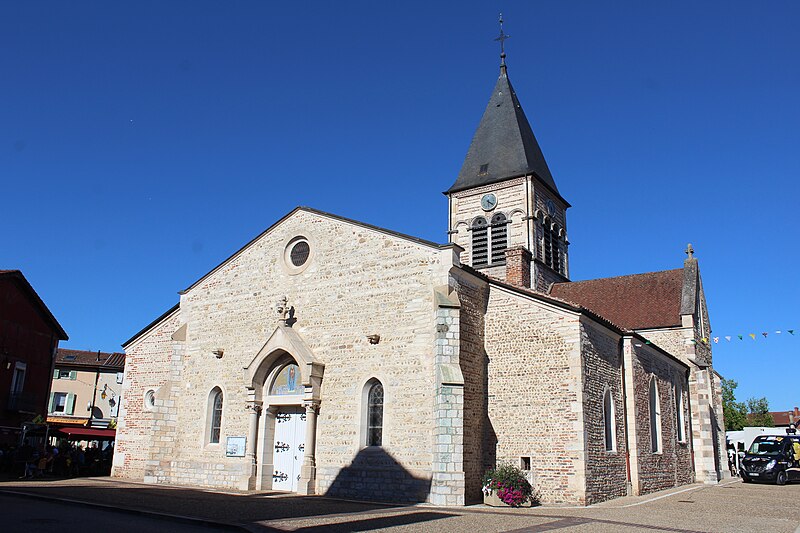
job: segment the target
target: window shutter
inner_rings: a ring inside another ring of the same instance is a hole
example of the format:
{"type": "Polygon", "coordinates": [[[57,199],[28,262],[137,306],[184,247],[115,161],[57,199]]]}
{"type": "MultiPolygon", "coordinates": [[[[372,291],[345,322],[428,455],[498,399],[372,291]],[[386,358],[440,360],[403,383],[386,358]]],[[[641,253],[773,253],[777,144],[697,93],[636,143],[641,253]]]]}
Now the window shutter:
{"type": "Polygon", "coordinates": [[[54,393],[51,393],[50,395],[48,407],[48,413],[52,413],[53,412],[54,404],[54,393]]]}
{"type": "Polygon", "coordinates": [[[53,379],[59,379],[59,370],[57,368],[53,370],[55,371],[54,372],[53,379]]]}
{"type": "Polygon", "coordinates": [[[70,380],[76,380],[77,376],[77,371],[72,370],[71,372],[70,370],[70,380]]]}
{"type": "Polygon", "coordinates": [[[72,415],[74,412],[74,407],[76,396],[75,394],[69,393],[67,395],[66,403],[65,414],[72,415]]]}

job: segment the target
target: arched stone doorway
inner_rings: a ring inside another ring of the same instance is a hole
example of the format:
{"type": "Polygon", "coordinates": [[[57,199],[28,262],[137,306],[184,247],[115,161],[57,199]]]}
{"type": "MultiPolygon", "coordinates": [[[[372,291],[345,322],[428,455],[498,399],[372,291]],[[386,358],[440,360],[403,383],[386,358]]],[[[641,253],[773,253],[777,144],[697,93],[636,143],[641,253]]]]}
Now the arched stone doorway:
{"type": "Polygon", "coordinates": [[[320,388],[324,367],[299,335],[286,324],[281,323],[245,370],[245,382],[248,389],[248,408],[250,412],[250,427],[247,445],[247,454],[252,463],[251,474],[248,483],[249,489],[270,490],[288,490],[304,494],[314,494],[316,473],[315,456],[317,415],[320,403],[320,388]]]}

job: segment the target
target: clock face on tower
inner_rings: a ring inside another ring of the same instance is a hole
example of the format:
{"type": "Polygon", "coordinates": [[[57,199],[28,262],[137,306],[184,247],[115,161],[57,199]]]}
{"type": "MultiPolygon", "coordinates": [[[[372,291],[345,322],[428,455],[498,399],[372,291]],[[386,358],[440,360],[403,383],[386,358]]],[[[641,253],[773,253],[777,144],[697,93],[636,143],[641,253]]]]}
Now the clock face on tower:
{"type": "Polygon", "coordinates": [[[484,211],[489,211],[495,208],[497,204],[497,199],[495,195],[490,193],[484,195],[481,199],[481,206],[484,211]]]}
{"type": "Polygon", "coordinates": [[[554,201],[551,199],[547,199],[545,202],[547,211],[550,216],[555,216],[556,212],[556,207],[554,201]]]}

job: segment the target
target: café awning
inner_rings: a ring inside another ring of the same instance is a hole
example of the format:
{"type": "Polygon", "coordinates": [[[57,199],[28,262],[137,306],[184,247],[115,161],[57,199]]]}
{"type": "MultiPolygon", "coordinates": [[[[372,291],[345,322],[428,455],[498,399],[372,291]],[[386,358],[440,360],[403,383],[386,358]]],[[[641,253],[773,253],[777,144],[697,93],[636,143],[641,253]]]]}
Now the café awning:
{"type": "Polygon", "coordinates": [[[111,440],[115,439],[116,430],[114,429],[91,428],[79,427],[61,427],[57,431],[66,435],[72,439],[95,440],[93,439],[104,440],[111,440]]]}

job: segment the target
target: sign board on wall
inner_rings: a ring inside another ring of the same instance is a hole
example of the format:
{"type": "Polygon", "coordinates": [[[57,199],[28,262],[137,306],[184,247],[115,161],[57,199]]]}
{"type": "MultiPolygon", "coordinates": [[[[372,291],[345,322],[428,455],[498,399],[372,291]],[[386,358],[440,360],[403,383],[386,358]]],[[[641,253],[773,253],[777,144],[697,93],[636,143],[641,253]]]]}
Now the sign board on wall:
{"type": "Polygon", "coordinates": [[[236,436],[234,437],[227,437],[226,446],[226,457],[245,457],[246,437],[242,436],[236,436]]]}

